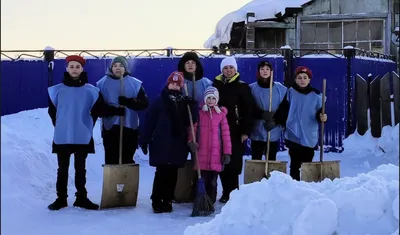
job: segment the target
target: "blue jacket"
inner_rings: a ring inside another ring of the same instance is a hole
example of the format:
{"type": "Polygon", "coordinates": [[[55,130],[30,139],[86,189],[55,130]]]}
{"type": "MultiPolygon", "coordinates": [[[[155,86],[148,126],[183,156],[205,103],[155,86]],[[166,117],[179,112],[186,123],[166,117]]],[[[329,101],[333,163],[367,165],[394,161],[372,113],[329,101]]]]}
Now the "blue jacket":
{"type": "Polygon", "coordinates": [[[149,145],[149,149],[150,165],[156,167],[162,165],[168,165],[178,167],[183,167],[186,162],[189,153],[188,142],[188,132],[190,127],[190,123],[187,105],[189,104],[194,122],[198,121],[198,112],[199,114],[198,104],[196,101],[188,102],[184,100],[181,92],[173,95],[165,86],[160,95],[150,107],[146,114],[144,126],[144,132],[140,138],[141,145],[149,145]]]}

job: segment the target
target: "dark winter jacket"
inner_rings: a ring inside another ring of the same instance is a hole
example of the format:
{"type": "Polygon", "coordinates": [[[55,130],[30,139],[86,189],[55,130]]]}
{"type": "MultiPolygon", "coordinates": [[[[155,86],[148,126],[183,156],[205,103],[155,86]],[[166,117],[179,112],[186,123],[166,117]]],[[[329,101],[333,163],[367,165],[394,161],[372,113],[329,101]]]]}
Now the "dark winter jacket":
{"type": "MultiPolygon", "coordinates": [[[[78,152],[91,153],[95,153],[94,141],[92,137],[88,144],[55,144],[53,141],[52,148],[52,153],[71,153],[78,152]]],[[[94,124],[99,117],[107,117],[114,116],[117,112],[117,108],[110,106],[106,105],[100,93],[97,100],[90,111],[91,115],[93,119],[94,124]]],[[[80,87],[87,83],[88,83],[88,77],[86,72],[82,72],[78,80],[73,80],[67,72],[65,72],[63,82],[66,86],[71,87],[80,87]]],[[[49,101],[48,113],[51,119],[54,127],[56,123],[57,109],[51,101],[50,96],[49,101]]]]}
{"type": "Polygon", "coordinates": [[[162,165],[169,165],[179,167],[183,167],[186,162],[189,153],[188,142],[188,133],[190,126],[190,120],[187,105],[190,105],[193,121],[197,123],[198,117],[198,103],[195,101],[187,102],[181,92],[171,92],[165,86],[160,95],[149,108],[146,114],[144,129],[144,133],[140,137],[140,145],[148,145],[149,149],[150,165],[156,167],[162,165]]]}

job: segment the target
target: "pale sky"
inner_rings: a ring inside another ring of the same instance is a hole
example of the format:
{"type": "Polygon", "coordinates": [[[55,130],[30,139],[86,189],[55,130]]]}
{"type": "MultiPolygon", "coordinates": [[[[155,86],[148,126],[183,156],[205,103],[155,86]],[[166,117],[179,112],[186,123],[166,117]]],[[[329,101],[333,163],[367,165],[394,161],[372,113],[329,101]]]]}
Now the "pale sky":
{"type": "Polygon", "coordinates": [[[203,48],[203,44],[214,32],[217,22],[225,15],[238,9],[251,0],[1,0],[1,50],[19,49],[42,50],[47,46],[51,46],[56,49],[160,49],[170,46],[176,48],[186,49],[190,48],[197,49],[203,48]]]}

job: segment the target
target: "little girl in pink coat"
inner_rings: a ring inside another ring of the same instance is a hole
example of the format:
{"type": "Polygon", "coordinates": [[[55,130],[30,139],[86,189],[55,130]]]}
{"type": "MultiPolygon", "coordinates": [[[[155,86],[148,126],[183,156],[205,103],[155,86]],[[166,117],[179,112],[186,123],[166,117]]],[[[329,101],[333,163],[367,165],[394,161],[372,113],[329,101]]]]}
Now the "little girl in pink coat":
{"type": "Polygon", "coordinates": [[[217,194],[217,182],[218,174],[224,169],[223,165],[229,163],[232,149],[231,143],[230,132],[226,116],[228,111],[223,107],[218,107],[219,93],[215,87],[210,86],[205,90],[204,97],[204,104],[199,114],[199,121],[194,126],[197,144],[193,142],[191,133],[189,136],[189,145],[193,153],[198,148],[197,152],[202,178],[205,183],[206,192],[214,204],[215,203],[217,194]]]}

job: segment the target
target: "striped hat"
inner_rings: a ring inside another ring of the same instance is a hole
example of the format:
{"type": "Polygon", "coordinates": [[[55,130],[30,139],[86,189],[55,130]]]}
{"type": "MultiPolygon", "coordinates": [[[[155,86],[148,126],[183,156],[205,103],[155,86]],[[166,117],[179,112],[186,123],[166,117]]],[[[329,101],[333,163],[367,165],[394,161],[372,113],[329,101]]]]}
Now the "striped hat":
{"type": "Polygon", "coordinates": [[[214,97],[216,99],[216,103],[214,107],[217,113],[220,113],[221,111],[218,107],[217,105],[219,100],[219,93],[217,89],[218,88],[212,87],[214,86],[210,86],[205,90],[204,95],[204,103],[205,103],[202,109],[204,110],[202,111],[208,111],[209,109],[209,107],[207,105],[207,101],[208,97],[214,97]]]}

